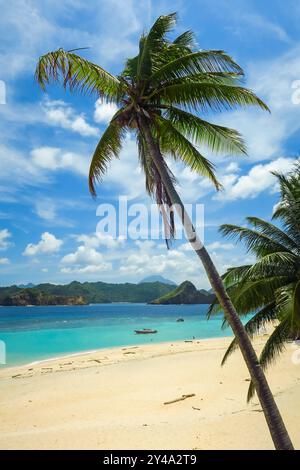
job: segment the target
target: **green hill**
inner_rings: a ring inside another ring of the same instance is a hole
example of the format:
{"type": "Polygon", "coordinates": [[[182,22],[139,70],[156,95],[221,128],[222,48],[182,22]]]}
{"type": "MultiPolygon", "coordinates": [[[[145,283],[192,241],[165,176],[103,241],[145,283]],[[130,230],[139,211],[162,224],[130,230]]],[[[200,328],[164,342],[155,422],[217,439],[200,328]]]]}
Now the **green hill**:
{"type": "Polygon", "coordinates": [[[17,292],[13,294],[6,296],[2,301],[2,305],[7,306],[15,306],[38,305],[82,305],[86,304],[85,299],[81,296],[61,296],[48,294],[33,288],[28,288],[26,289],[21,289],[17,292]]]}
{"type": "Polygon", "coordinates": [[[82,283],[74,281],[69,284],[63,285],[59,285],[47,283],[37,285],[33,288],[23,289],[17,286],[4,287],[0,288],[0,305],[27,305],[25,304],[39,305],[58,304],[71,302],[70,298],[75,298],[80,297],[83,303],[105,303],[118,302],[147,303],[156,298],[164,295],[173,290],[174,286],[169,285],[159,282],[134,284],[130,283],[118,284],[99,282],[86,282],[82,283]],[[47,296],[53,296],[48,299],[47,296]]]}
{"type": "Polygon", "coordinates": [[[213,294],[211,294],[203,289],[201,291],[197,290],[195,286],[189,281],[185,281],[175,289],[165,295],[150,302],[152,304],[207,304],[212,303],[215,297],[213,294]]]}

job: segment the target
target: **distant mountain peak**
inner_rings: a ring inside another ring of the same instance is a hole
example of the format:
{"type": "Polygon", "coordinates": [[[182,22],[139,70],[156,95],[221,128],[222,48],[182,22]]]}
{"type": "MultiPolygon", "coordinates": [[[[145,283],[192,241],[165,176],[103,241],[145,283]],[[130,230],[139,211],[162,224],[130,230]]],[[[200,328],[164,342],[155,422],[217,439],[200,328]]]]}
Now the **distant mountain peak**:
{"type": "Polygon", "coordinates": [[[144,283],[148,283],[159,282],[165,284],[172,285],[176,286],[177,284],[173,281],[163,277],[164,276],[158,275],[151,275],[142,279],[139,283],[139,284],[144,283]]]}
{"type": "Polygon", "coordinates": [[[197,290],[193,283],[189,281],[185,281],[182,283],[172,291],[166,294],[161,297],[150,302],[152,304],[207,304],[212,303],[215,298],[214,294],[210,294],[202,288],[201,291],[197,290]]]}

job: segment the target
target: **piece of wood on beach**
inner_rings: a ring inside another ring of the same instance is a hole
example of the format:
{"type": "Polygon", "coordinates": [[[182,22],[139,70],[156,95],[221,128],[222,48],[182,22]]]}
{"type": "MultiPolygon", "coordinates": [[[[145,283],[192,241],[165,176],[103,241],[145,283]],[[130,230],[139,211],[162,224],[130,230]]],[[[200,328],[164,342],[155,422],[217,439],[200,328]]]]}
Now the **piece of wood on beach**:
{"type": "Polygon", "coordinates": [[[195,394],[193,393],[191,394],[185,394],[178,398],[170,401],[164,402],[164,405],[166,405],[174,403],[185,400],[185,399],[190,398],[195,396],[195,394]]]}

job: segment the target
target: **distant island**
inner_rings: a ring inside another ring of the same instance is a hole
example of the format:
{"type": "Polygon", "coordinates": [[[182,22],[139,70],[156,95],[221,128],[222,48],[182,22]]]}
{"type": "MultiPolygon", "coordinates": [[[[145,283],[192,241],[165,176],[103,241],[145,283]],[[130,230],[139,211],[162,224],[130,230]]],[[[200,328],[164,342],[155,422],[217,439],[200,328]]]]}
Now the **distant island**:
{"type": "Polygon", "coordinates": [[[196,288],[191,282],[186,281],[174,289],[174,285],[157,281],[153,282],[149,282],[143,280],[143,282],[137,284],[131,283],[125,283],[119,284],[100,282],[87,282],[81,283],[76,281],[63,285],[46,283],[24,288],[15,285],[8,287],[0,287],[0,306],[50,305],[83,305],[93,303],[108,303],[119,302],[138,303],[161,304],[207,304],[213,301],[214,295],[203,289],[199,291],[196,288]]]}
{"type": "Polygon", "coordinates": [[[139,282],[139,284],[143,283],[147,283],[151,282],[151,283],[155,282],[159,282],[165,284],[174,285],[172,286],[177,286],[177,285],[174,281],[167,279],[160,275],[152,275],[144,278],[139,282]]]}
{"type": "Polygon", "coordinates": [[[215,295],[203,289],[197,290],[195,286],[189,281],[185,281],[170,292],[156,299],[149,302],[151,304],[205,304],[209,304],[213,302],[215,298],[215,295]]]}
{"type": "Polygon", "coordinates": [[[27,289],[22,289],[14,294],[6,296],[2,301],[0,305],[7,306],[17,306],[40,305],[83,305],[87,304],[85,298],[81,296],[73,296],[53,295],[42,292],[34,288],[25,288],[27,289]]]}

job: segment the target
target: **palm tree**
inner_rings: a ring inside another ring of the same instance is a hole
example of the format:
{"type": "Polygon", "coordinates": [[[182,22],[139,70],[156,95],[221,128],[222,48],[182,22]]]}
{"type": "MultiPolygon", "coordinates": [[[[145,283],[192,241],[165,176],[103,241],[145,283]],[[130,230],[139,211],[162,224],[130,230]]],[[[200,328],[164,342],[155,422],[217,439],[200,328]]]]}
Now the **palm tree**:
{"type": "Polygon", "coordinates": [[[118,109],[100,139],[91,161],[89,176],[90,192],[95,195],[95,182],[101,180],[111,160],[119,155],[126,132],[131,131],[135,133],[138,144],[139,161],[145,175],[146,190],[155,198],[163,213],[163,217],[170,236],[174,234],[174,207],[186,230],[187,237],[202,262],[209,279],[237,339],[259,397],[276,449],[292,449],[292,445],[276,404],[249,338],[230,300],[219,275],[208,253],[197,236],[194,228],[175,187],[176,181],[167,164],[165,154],[183,162],[193,170],[210,179],[218,190],[220,185],[216,178],[213,165],[198,151],[197,144],[204,144],[214,151],[230,154],[246,154],[243,138],[235,130],[213,124],[201,118],[192,111],[219,111],[236,107],[252,105],[268,110],[267,106],[251,91],[241,86],[240,81],[243,76],[243,70],[224,51],[196,50],[193,33],[189,30],[172,41],[166,37],[176,24],[175,13],[157,19],[147,34],[141,35],[138,56],[128,59],[120,76],[113,76],[101,67],[70,51],[60,49],[40,57],[35,76],[43,89],[51,81],[63,80],[64,87],[74,91],[94,93],[109,102],[117,103],[118,109]]]}
{"type": "MultiPolygon", "coordinates": [[[[300,164],[298,163],[290,174],[286,175],[274,173],[278,180],[280,189],[280,200],[274,210],[272,218],[279,221],[281,228],[265,220],[255,217],[247,217],[247,222],[250,227],[244,227],[227,224],[221,226],[221,232],[225,235],[245,242],[249,252],[255,254],[256,260],[253,264],[230,268],[223,277],[223,281],[239,315],[244,316],[256,312],[245,325],[245,329],[252,338],[257,333],[268,323],[274,320],[278,322],[263,348],[259,359],[261,366],[264,370],[271,364],[285,347],[287,341],[300,339],[300,222],[299,218],[300,208],[300,164]]],[[[239,346],[235,338],[225,353],[222,363],[223,365],[230,355],[239,346]]],[[[222,308],[216,301],[209,309],[208,315],[219,313],[222,308]]],[[[252,397],[255,391],[253,381],[251,381],[248,392],[248,402],[252,397]]],[[[224,327],[227,322],[225,318],[224,327]]]]}

